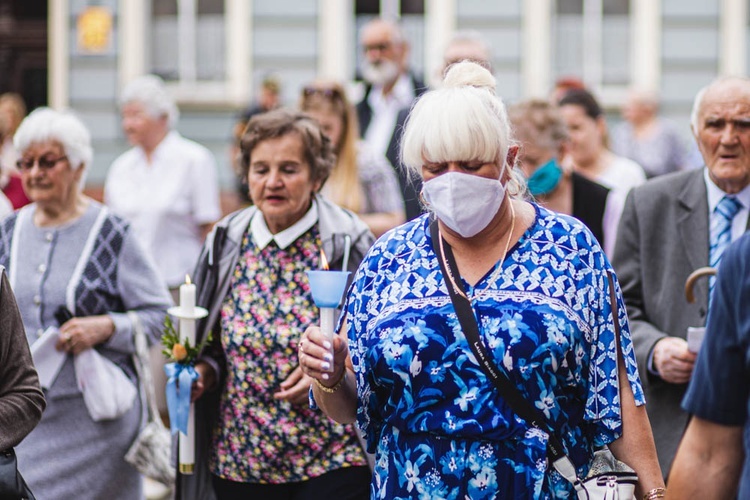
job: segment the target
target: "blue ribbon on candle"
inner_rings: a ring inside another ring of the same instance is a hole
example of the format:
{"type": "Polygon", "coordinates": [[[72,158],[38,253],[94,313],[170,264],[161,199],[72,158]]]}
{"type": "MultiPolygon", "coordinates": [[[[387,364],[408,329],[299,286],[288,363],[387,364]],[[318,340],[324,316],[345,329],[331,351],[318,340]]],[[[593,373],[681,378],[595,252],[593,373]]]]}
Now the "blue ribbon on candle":
{"type": "Polygon", "coordinates": [[[168,363],[164,368],[168,378],[166,388],[166,396],[172,434],[174,434],[180,431],[187,436],[188,419],[189,415],[192,384],[200,376],[191,364],[173,363],[168,363]]]}

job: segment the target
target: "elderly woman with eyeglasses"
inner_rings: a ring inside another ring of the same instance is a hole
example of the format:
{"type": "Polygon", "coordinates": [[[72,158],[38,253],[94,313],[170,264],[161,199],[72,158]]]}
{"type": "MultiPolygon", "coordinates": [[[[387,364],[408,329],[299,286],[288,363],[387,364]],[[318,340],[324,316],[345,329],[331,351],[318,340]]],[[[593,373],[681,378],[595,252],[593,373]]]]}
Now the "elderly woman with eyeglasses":
{"type": "Polygon", "coordinates": [[[47,404],[40,423],[16,449],[20,470],[38,499],[103,498],[142,499],[141,475],[122,458],[138,433],[142,420],[142,410],[139,398],[135,397],[132,407],[114,418],[101,419],[89,409],[77,380],[74,358],[92,348],[124,374],[136,389],[139,385],[132,361],[134,349],[134,326],[128,311],[137,316],[152,341],[159,340],[162,322],[171,299],[153,264],[136,241],[128,224],[82,193],[83,180],[93,155],[89,130],[75,115],[41,107],[30,114],[21,124],[13,139],[20,156],[17,164],[26,194],[32,202],[0,222],[0,265],[5,266],[16,297],[28,340],[33,352],[38,341],[53,346],[64,355],[57,375],[46,380],[44,387],[47,404]]]}
{"type": "Polygon", "coordinates": [[[390,229],[405,222],[405,209],[396,174],[386,158],[370,149],[365,142],[359,139],[359,129],[355,109],[349,102],[344,89],[339,83],[320,80],[303,87],[300,103],[300,109],[318,121],[323,131],[331,141],[337,157],[336,163],[321,193],[335,203],[356,213],[367,223],[374,235],[378,237],[390,229]]]}
{"type": "Polygon", "coordinates": [[[197,303],[209,310],[209,316],[196,325],[199,340],[212,331],[214,339],[195,366],[201,376],[194,386],[196,402],[196,474],[179,476],[177,499],[211,499],[260,498],[304,500],[323,499],[368,499],[369,467],[354,427],[331,422],[322,412],[309,409],[308,396],[311,379],[301,372],[297,355],[300,335],[309,325],[320,323],[319,310],[313,302],[306,271],[323,267],[321,251],[333,269],[355,271],[374,239],[366,224],[353,213],[335,205],[319,194],[336,161],[331,144],[314,119],[298,111],[280,109],[252,117],[241,139],[241,159],[254,205],[226,217],[219,222],[207,239],[194,275],[199,295],[197,303]]]}

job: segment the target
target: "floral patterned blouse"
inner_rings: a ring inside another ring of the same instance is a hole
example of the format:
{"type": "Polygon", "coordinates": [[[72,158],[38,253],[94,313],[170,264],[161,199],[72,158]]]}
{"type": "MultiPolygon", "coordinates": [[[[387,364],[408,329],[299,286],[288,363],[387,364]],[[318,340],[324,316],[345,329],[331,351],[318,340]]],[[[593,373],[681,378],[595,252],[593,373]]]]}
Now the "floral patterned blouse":
{"type": "Polygon", "coordinates": [[[319,235],[316,224],[285,249],[280,249],[273,241],[261,250],[247,231],[243,239],[240,254],[221,313],[221,341],[226,357],[228,375],[221,399],[219,420],[214,431],[210,468],[213,474],[232,481],[255,483],[285,483],[306,480],[339,468],[367,464],[353,427],[334,423],[320,411],[274,399],[273,395],[280,390],[280,385],[298,365],[297,353],[298,341],[306,327],[319,321],[318,311],[312,300],[305,270],[318,268],[320,248],[319,235]]]}
{"type": "MultiPolygon", "coordinates": [[[[472,354],[457,318],[431,242],[426,215],[387,234],[374,245],[359,268],[346,304],[351,353],[358,382],[358,422],[365,432],[370,451],[377,453],[371,498],[512,499],[576,498],[571,485],[546,464],[547,433],[531,428],[511,411],[472,354]]],[[[493,360],[548,419],[560,436],[580,474],[586,474],[594,448],[618,439],[622,426],[619,402],[614,321],[619,321],[622,333],[620,345],[637,405],[644,403],[623,302],[619,297],[616,312],[610,307],[607,275],[612,268],[590,232],[578,220],[536,207],[536,220],[502,261],[473,287],[465,283],[484,341],[493,360]]]]}

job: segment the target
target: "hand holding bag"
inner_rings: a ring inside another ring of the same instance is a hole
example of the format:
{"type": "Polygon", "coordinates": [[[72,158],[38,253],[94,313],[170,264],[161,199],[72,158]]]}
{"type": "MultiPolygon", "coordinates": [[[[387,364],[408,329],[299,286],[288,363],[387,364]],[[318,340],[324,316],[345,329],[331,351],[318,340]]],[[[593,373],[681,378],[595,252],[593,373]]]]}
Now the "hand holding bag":
{"type": "Polygon", "coordinates": [[[145,476],[152,478],[169,487],[174,487],[176,473],[171,458],[171,434],[161,421],[157,407],[148,358],[148,351],[146,337],[139,318],[135,312],[128,312],[129,316],[133,325],[136,351],[134,362],[141,384],[140,390],[142,405],[147,405],[147,423],[140,432],[126,454],[124,459],[145,476]]]}
{"type": "Polygon", "coordinates": [[[14,451],[11,447],[11,449],[0,451],[0,500],[35,500],[34,496],[28,487],[18,470],[16,456],[14,451]]]}
{"type": "MultiPolygon", "coordinates": [[[[579,478],[573,463],[566,454],[563,446],[540,412],[528,401],[508,378],[493,365],[480,337],[477,323],[471,304],[463,290],[455,290],[447,278],[446,284],[458,318],[471,349],[484,372],[489,377],[512,410],[530,425],[543,431],[548,434],[548,454],[554,468],[568,481],[574,486],[579,500],[632,500],[638,479],[634,470],[614,457],[608,448],[596,451],[587,478],[579,478]]],[[[457,266],[450,246],[443,240],[441,245],[441,238],[436,219],[430,226],[433,248],[438,258],[444,276],[455,276],[455,287],[461,287],[457,266]]],[[[608,272],[609,285],[613,314],[617,311],[614,288],[614,280],[608,272]]],[[[614,321],[616,336],[620,336],[619,321],[614,321]]]]}

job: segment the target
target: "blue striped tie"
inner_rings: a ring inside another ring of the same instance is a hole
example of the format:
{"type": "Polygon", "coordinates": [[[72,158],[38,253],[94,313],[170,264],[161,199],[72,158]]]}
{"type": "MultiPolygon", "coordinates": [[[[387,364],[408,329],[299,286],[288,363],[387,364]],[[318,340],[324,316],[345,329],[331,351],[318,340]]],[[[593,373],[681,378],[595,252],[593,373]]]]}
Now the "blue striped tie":
{"type": "MultiPolygon", "coordinates": [[[[710,236],[710,266],[715,268],[719,265],[722,254],[731,241],[731,228],[733,219],[742,206],[735,198],[724,196],[715,208],[715,216],[711,219],[710,236]]],[[[712,294],[714,286],[715,278],[711,277],[709,284],[709,298],[712,294]]]]}

